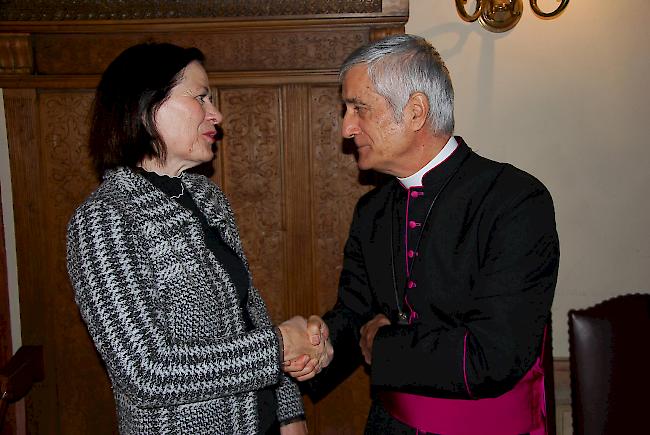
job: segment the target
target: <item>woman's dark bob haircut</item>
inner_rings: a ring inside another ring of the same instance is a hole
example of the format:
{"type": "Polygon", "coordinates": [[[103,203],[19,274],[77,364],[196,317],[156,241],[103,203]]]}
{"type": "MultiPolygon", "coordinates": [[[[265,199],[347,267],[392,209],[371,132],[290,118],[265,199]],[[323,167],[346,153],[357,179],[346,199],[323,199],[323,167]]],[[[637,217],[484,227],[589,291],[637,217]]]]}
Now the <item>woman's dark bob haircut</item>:
{"type": "Polygon", "coordinates": [[[169,43],[145,43],[130,47],[121,53],[108,67],[103,74],[96,91],[92,112],[89,139],[90,152],[99,175],[103,174],[105,170],[121,166],[134,167],[146,157],[151,157],[164,162],[166,155],[166,147],[155,125],[155,116],[158,109],[168,97],[172,89],[182,78],[183,72],[187,65],[194,61],[203,62],[205,56],[198,48],[183,48],[169,43]]]}

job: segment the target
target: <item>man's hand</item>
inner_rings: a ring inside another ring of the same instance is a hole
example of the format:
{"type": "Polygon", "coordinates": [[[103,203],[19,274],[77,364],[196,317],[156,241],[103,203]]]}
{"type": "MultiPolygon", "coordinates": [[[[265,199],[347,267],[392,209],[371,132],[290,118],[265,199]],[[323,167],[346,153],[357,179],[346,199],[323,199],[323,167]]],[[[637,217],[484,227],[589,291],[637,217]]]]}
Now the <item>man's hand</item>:
{"type": "Polygon", "coordinates": [[[283,370],[299,381],[304,381],[312,378],[322,370],[322,368],[327,367],[333,358],[333,348],[329,340],[329,330],[325,322],[319,316],[311,315],[307,323],[307,334],[312,345],[321,348],[320,356],[316,357],[309,354],[305,354],[293,359],[287,359],[286,354],[283,370]]]}
{"type": "Polygon", "coordinates": [[[284,362],[292,360],[304,355],[310,356],[309,358],[318,360],[324,349],[324,340],[322,344],[320,338],[320,333],[314,335],[314,329],[313,325],[308,331],[308,323],[302,316],[296,316],[278,325],[278,327],[282,335],[284,350],[284,362]]]}
{"type": "Polygon", "coordinates": [[[391,324],[390,320],[383,314],[377,314],[374,318],[361,327],[361,331],[360,329],[361,336],[359,344],[366,363],[370,365],[372,358],[372,348],[375,336],[379,328],[391,324]]]}

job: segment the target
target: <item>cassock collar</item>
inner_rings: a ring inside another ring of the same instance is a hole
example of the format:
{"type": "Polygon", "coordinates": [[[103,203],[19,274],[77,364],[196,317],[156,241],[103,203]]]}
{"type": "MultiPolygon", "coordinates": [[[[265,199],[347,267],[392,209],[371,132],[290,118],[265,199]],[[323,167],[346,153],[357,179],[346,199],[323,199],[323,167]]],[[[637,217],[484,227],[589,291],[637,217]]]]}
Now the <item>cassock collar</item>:
{"type": "Polygon", "coordinates": [[[427,164],[414,174],[410,176],[402,178],[398,177],[397,178],[404,188],[409,189],[415,187],[423,187],[423,179],[426,175],[449,157],[458,148],[458,143],[455,137],[451,136],[447,143],[437,155],[427,163],[427,164]]]}
{"type": "MultiPolygon", "coordinates": [[[[411,189],[422,189],[426,192],[436,191],[445,181],[468,156],[472,151],[463,140],[460,136],[453,137],[457,143],[456,149],[444,160],[423,175],[421,181],[421,185],[412,186],[411,189]]],[[[396,176],[395,179],[395,186],[399,189],[405,192],[410,191],[400,181],[396,176]]]]}

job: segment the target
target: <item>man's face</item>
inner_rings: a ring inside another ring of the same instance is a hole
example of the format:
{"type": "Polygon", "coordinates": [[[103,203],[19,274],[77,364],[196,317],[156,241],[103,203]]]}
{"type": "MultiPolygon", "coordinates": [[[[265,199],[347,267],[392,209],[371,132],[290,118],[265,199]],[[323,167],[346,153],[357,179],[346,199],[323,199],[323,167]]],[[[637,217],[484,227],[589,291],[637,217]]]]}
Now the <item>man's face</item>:
{"type": "Polygon", "coordinates": [[[353,138],[358,152],[358,167],[363,170],[371,169],[384,173],[401,177],[411,175],[410,173],[404,173],[403,169],[409,158],[408,152],[414,148],[412,137],[406,130],[403,123],[396,121],[391,107],[386,99],[377,93],[368,76],[366,65],[357,65],[348,70],[343,79],[342,90],[343,101],[346,107],[342,128],[342,135],[346,138],[353,138]]]}

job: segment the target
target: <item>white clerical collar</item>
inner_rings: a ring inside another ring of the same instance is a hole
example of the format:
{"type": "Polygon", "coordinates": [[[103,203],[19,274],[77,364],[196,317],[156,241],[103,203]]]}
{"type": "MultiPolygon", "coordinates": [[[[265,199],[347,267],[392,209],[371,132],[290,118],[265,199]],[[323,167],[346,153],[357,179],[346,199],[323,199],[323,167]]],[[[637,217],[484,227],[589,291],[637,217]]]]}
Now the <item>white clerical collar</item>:
{"type": "Polygon", "coordinates": [[[424,175],[448,158],[455,150],[459,146],[454,136],[451,136],[447,143],[439,153],[428,163],[418,171],[412,175],[404,178],[396,177],[406,189],[422,186],[422,179],[424,175]]]}

